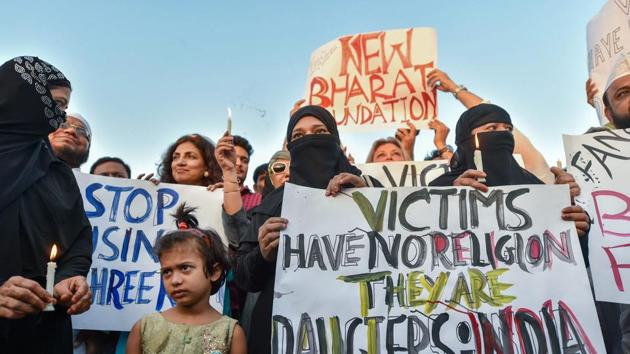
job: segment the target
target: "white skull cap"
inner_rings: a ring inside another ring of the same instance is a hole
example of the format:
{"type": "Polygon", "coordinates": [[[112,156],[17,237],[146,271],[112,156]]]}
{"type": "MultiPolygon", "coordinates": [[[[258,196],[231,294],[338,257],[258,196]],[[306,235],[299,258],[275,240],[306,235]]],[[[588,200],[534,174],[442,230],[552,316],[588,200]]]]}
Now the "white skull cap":
{"type": "Polygon", "coordinates": [[[91,128],[89,124],[85,118],[80,114],[75,112],[67,112],[66,115],[68,117],[72,117],[81,121],[85,127],[88,135],[88,140],[91,140],[92,134],[91,128]]]}
{"type": "Polygon", "coordinates": [[[630,58],[626,54],[622,54],[617,60],[609,76],[608,80],[604,89],[604,94],[614,81],[624,76],[630,75],[630,58]]]}

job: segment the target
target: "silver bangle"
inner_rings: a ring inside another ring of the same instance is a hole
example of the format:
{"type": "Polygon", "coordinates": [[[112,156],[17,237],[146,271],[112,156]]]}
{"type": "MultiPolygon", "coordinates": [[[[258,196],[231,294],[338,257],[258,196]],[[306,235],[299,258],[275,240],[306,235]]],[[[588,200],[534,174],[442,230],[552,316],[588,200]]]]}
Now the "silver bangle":
{"type": "Polygon", "coordinates": [[[462,91],[468,91],[468,89],[463,85],[458,85],[456,89],[453,93],[453,96],[456,98],[458,98],[458,94],[462,91]]]}

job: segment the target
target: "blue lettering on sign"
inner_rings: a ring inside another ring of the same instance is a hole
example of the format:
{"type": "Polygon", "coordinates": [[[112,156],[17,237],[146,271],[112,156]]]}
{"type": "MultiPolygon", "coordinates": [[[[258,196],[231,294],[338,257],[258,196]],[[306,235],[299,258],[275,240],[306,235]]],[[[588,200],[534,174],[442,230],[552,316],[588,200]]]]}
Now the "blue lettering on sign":
{"type": "Polygon", "coordinates": [[[175,206],[179,200],[179,195],[175,190],[168,188],[160,188],[157,192],[157,205],[155,225],[159,225],[163,224],[164,220],[163,213],[164,215],[164,210],[171,208],[175,206]],[[165,202],[168,198],[169,196],[171,200],[166,203],[165,202]]]}
{"type": "Polygon", "coordinates": [[[164,287],[162,279],[160,279],[160,287],[159,291],[156,305],[155,310],[159,312],[162,308],[164,305],[164,301],[166,297],[170,302],[171,306],[175,306],[175,301],[173,301],[167,293],[164,287]]]}
{"type": "Polygon", "coordinates": [[[98,259],[102,259],[108,261],[112,261],[118,258],[119,254],[119,250],[117,246],[111,241],[110,241],[109,237],[112,232],[119,230],[119,227],[115,226],[114,226],[107,228],[103,234],[102,240],[105,245],[109,247],[112,251],[112,255],[110,256],[106,256],[102,253],[98,254],[98,259]]]}
{"type": "Polygon", "coordinates": [[[112,204],[111,207],[109,220],[112,222],[115,222],[117,217],[118,208],[120,200],[121,193],[125,191],[129,191],[133,189],[133,187],[121,187],[108,185],[104,188],[108,191],[112,191],[114,192],[114,196],[112,200],[112,204]]]}
{"type": "Polygon", "coordinates": [[[142,253],[155,263],[159,263],[159,259],[154,252],[154,248],[157,243],[165,233],[164,229],[158,229],[153,243],[150,237],[141,229],[136,230],[129,228],[125,230],[123,237],[116,234],[121,229],[117,226],[111,226],[105,229],[102,235],[99,235],[99,227],[94,225],[92,229],[93,249],[94,254],[100,239],[104,249],[96,254],[96,258],[104,261],[113,262],[118,260],[127,263],[131,245],[131,262],[137,263],[140,259],[142,253]],[[135,234],[135,237],[132,244],[132,238],[135,234]]]}
{"type": "Polygon", "coordinates": [[[92,268],[91,271],[90,289],[91,289],[93,296],[93,304],[104,305],[106,301],[108,283],[109,270],[106,268],[101,269],[100,278],[99,275],[98,268],[92,268]]]}
{"type": "Polygon", "coordinates": [[[152,199],[150,194],[146,190],[142,189],[134,189],[127,198],[125,203],[124,210],[124,215],[126,220],[131,223],[141,223],[147,220],[151,212],[152,208],[152,199]],[[131,216],[130,209],[132,204],[135,199],[139,194],[145,198],[146,205],[146,209],[144,214],[138,217],[131,216]]]}
{"type": "Polygon", "coordinates": [[[126,303],[134,303],[134,299],[129,298],[131,290],[135,289],[136,287],[131,284],[133,277],[134,277],[140,272],[137,270],[133,271],[130,271],[126,273],[125,289],[124,288],[123,298],[123,302],[126,303]]]}
{"type": "Polygon", "coordinates": [[[116,270],[112,269],[111,271],[109,285],[107,292],[107,305],[109,305],[113,302],[114,307],[119,310],[124,308],[120,300],[120,295],[118,289],[120,287],[124,284],[124,280],[125,276],[123,272],[116,270]]]}
{"type": "Polygon", "coordinates": [[[85,189],[85,195],[86,205],[92,206],[93,210],[86,210],[86,216],[89,218],[98,218],[103,216],[109,208],[108,221],[116,223],[123,193],[131,191],[124,201],[123,206],[124,217],[127,222],[138,224],[147,221],[152,212],[155,210],[154,221],[154,225],[162,225],[164,222],[164,215],[165,211],[176,206],[179,201],[179,195],[174,189],[168,188],[161,188],[157,190],[156,204],[154,208],[152,194],[142,188],[136,188],[129,186],[124,187],[112,185],[104,185],[100,183],[91,183],[85,189]],[[134,201],[138,197],[144,198],[145,208],[141,215],[131,215],[131,207],[134,201]],[[113,193],[111,204],[106,206],[95,193],[102,189],[113,193]]]}
{"type": "Polygon", "coordinates": [[[98,183],[92,183],[86,188],[85,193],[85,197],[87,202],[93,206],[95,210],[91,211],[86,211],[86,216],[89,218],[93,218],[102,216],[105,211],[105,207],[98,197],[94,196],[94,192],[99,189],[102,188],[102,184],[98,183]]]}
{"type": "Polygon", "coordinates": [[[160,261],[153,251],[153,246],[150,241],[142,230],[137,230],[135,242],[134,246],[134,250],[132,258],[132,262],[137,262],[139,256],[141,245],[143,245],[148,254],[152,257],[153,261],[157,263],[160,261]]]}
{"type": "Polygon", "coordinates": [[[143,293],[150,290],[154,288],[154,286],[147,286],[145,285],[145,281],[147,278],[151,278],[156,274],[159,272],[141,272],[140,276],[140,280],[138,290],[138,294],[136,303],[141,304],[147,304],[151,302],[151,300],[150,299],[146,299],[143,297],[143,293]]]}
{"type": "Polygon", "coordinates": [[[90,286],[93,296],[92,300],[94,305],[111,306],[119,310],[123,309],[125,305],[134,304],[148,304],[152,302],[151,290],[155,287],[147,284],[158,272],[154,271],[143,272],[139,270],[133,270],[125,272],[115,269],[102,268],[99,273],[99,268],[92,268],[90,273],[90,286]]]}

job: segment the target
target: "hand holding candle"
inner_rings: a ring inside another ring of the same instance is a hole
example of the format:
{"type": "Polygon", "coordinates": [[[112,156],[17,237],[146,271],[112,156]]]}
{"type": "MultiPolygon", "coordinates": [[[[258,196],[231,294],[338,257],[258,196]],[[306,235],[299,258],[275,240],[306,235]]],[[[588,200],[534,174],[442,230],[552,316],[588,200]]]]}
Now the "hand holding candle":
{"type": "Polygon", "coordinates": [[[227,131],[228,135],[231,135],[232,125],[232,112],[230,107],[227,108],[228,114],[227,127],[227,131]]]}
{"type": "MultiPolygon", "coordinates": [[[[486,172],[483,169],[483,164],[481,152],[479,149],[479,143],[478,136],[479,135],[475,134],[475,145],[474,158],[474,162],[476,170],[482,171],[486,172]]],[[[484,182],[487,180],[483,177],[481,177],[477,179],[480,182],[484,182]]]]}
{"type": "Polygon", "coordinates": [[[563,168],[562,166],[562,162],[559,158],[556,163],[556,166],[559,168],[563,168]]]}
{"type": "MultiPolygon", "coordinates": [[[[47,263],[46,286],[46,290],[49,294],[53,295],[54,289],[54,285],[56,265],[54,261],[56,257],[57,253],[57,246],[53,245],[50,256],[50,262],[47,263]]],[[[43,311],[54,311],[54,306],[50,302],[43,311]]]]}

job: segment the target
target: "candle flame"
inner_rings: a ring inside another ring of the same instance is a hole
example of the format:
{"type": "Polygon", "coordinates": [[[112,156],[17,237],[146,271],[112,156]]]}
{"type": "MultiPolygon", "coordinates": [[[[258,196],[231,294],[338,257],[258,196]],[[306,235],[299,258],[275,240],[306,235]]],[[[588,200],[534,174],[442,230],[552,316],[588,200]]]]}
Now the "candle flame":
{"type": "Polygon", "coordinates": [[[479,149],[479,145],[478,134],[475,134],[475,145],[476,149],[479,149]]]}
{"type": "Polygon", "coordinates": [[[57,248],[56,244],[54,244],[51,250],[50,257],[50,261],[52,261],[56,258],[57,252],[57,248]]]}

